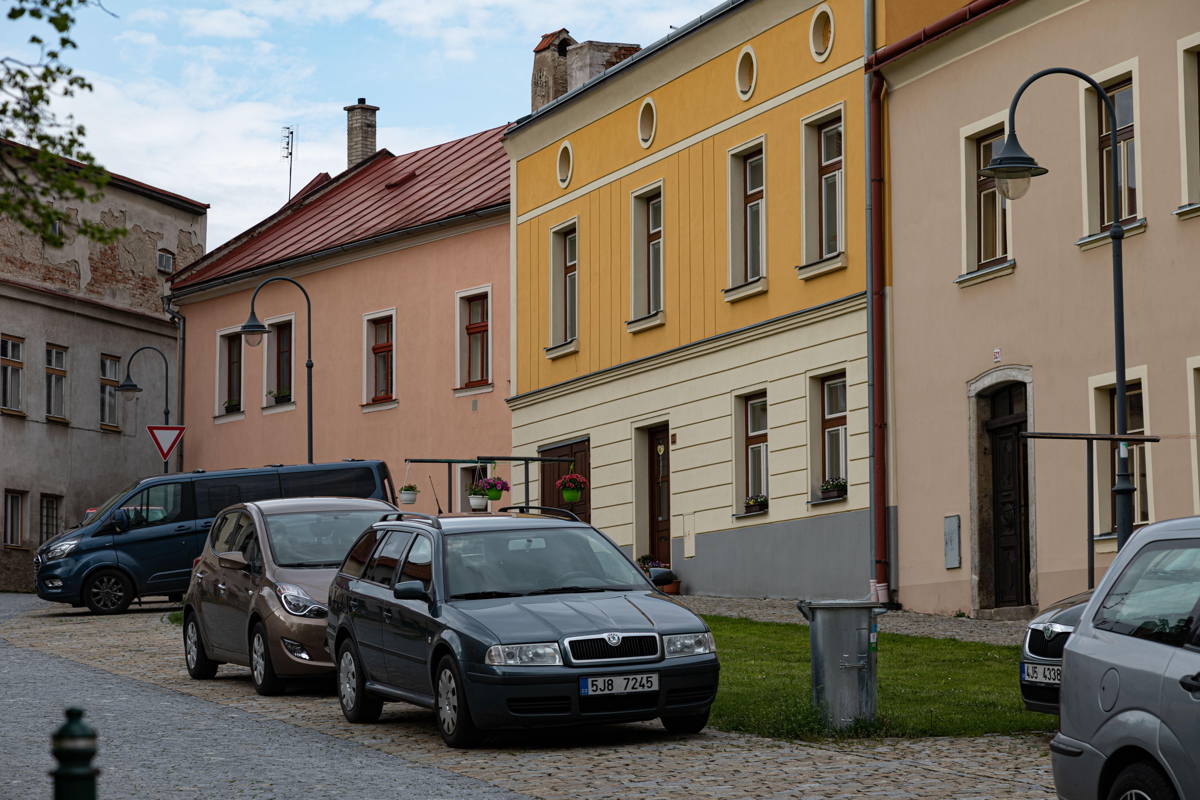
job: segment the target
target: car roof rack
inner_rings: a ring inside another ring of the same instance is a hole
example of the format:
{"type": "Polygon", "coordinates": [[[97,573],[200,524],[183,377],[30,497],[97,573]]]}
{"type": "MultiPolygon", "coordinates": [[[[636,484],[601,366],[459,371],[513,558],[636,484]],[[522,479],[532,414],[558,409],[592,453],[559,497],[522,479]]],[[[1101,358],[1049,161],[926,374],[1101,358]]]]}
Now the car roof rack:
{"type": "Polygon", "coordinates": [[[500,508],[499,513],[512,511],[529,512],[536,512],[545,515],[553,516],[578,522],[582,522],[578,516],[569,510],[558,507],[552,507],[533,505],[514,505],[500,508]]]}
{"type": "Polygon", "coordinates": [[[427,524],[436,529],[441,530],[442,526],[439,519],[435,516],[411,511],[398,511],[385,513],[379,522],[402,521],[410,517],[427,524]]]}

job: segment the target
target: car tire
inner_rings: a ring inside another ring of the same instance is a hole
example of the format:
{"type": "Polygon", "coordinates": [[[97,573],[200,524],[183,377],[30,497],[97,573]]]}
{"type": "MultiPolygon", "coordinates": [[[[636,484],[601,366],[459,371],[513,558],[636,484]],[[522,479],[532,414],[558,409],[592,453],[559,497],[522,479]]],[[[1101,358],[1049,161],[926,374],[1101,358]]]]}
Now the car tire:
{"type": "Polygon", "coordinates": [[[249,658],[252,678],[258,695],[269,696],[280,694],[284,690],[283,682],[276,673],[271,662],[269,641],[264,625],[260,622],[255,624],[249,642],[249,658]]]}
{"type": "Polygon", "coordinates": [[[664,715],[660,720],[667,731],[674,734],[697,734],[707,726],[710,713],[708,709],[702,712],[674,715],[664,715]]]}
{"type": "Polygon", "coordinates": [[[101,615],[118,614],[126,611],[134,598],[134,587],[132,582],[124,573],[117,570],[105,569],[97,572],[88,577],[83,587],[83,601],[93,614],[101,615]]]}
{"type": "Polygon", "coordinates": [[[1162,771],[1152,764],[1145,762],[1136,762],[1124,768],[1113,783],[1107,796],[1108,800],[1178,800],[1178,795],[1170,781],[1162,771]]]}
{"type": "Polygon", "coordinates": [[[372,723],[378,721],[382,711],[383,701],[378,697],[368,693],[365,686],[366,674],[353,639],[347,638],[338,649],[337,688],[339,704],[346,719],[352,723],[372,723]]]}
{"type": "Polygon", "coordinates": [[[444,655],[439,663],[435,675],[435,711],[438,730],[446,744],[455,748],[470,748],[479,742],[481,735],[470,714],[463,681],[457,663],[451,655],[444,655]]]}
{"type": "Polygon", "coordinates": [[[185,618],[183,628],[185,661],[188,673],[191,678],[197,680],[206,680],[211,679],[216,675],[218,663],[209,658],[205,649],[195,614],[189,613],[185,618]]]}

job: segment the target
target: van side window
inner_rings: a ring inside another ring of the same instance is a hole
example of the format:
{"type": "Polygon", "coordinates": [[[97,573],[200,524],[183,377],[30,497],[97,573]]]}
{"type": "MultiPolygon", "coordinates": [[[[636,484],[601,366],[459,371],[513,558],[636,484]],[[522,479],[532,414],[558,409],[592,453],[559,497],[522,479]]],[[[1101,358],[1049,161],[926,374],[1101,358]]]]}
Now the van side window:
{"type": "Polygon", "coordinates": [[[1093,623],[1096,628],[1136,638],[1146,639],[1170,646],[1183,646],[1194,624],[1197,604],[1200,599],[1200,540],[1167,540],[1152,543],[1143,548],[1125,568],[1096,612],[1093,623]]]}
{"type": "Polygon", "coordinates": [[[423,584],[424,588],[428,591],[432,580],[432,545],[429,539],[422,535],[417,535],[406,558],[404,566],[396,582],[417,580],[423,584]]]}
{"type": "Polygon", "coordinates": [[[390,587],[392,577],[408,543],[413,534],[403,531],[392,531],[388,537],[378,549],[368,565],[364,574],[364,580],[390,587]]]}
{"type": "Polygon", "coordinates": [[[375,494],[377,489],[375,473],[371,468],[365,467],[317,470],[307,469],[280,473],[282,496],[286,498],[320,496],[351,497],[369,497],[375,494]]]}
{"type": "Polygon", "coordinates": [[[278,477],[275,473],[202,479],[194,481],[198,519],[213,517],[223,509],[233,504],[265,499],[276,499],[280,497],[278,477]]]}
{"type": "Polygon", "coordinates": [[[349,552],[340,570],[344,574],[354,578],[363,578],[367,562],[379,538],[379,532],[372,530],[362,535],[349,552]]]}
{"type": "Polygon", "coordinates": [[[130,521],[129,528],[133,529],[174,522],[183,516],[182,500],[182,484],[178,483],[152,485],[139,492],[121,506],[126,512],[130,521]]]}

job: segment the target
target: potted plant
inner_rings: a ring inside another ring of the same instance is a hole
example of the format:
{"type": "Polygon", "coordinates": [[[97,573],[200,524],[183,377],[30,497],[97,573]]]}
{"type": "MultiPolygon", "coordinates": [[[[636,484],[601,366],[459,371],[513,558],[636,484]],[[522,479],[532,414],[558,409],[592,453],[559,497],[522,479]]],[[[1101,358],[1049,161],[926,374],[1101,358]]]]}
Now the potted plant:
{"type": "Polygon", "coordinates": [[[498,475],[480,480],[477,485],[482,486],[489,501],[497,501],[501,499],[502,493],[510,490],[510,484],[498,475]]]}
{"type": "Polygon", "coordinates": [[[472,511],[482,511],[486,510],[488,501],[487,490],[482,484],[482,482],[475,482],[468,490],[468,500],[472,511]]]}
{"type": "Polygon", "coordinates": [[[241,405],[239,400],[226,400],[223,405],[225,414],[229,414],[236,413],[241,411],[241,405]]]}
{"type": "Polygon", "coordinates": [[[825,480],[820,487],[820,495],[822,500],[830,500],[845,497],[847,493],[847,482],[845,478],[838,477],[825,480]]]}
{"type": "Polygon", "coordinates": [[[555,484],[556,488],[560,490],[563,501],[568,504],[576,503],[580,500],[583,490],[587,488],[588,482],[584,476],[576,473],[568,473],[560,478],[555,484]]]}
{"type": "Polygon", "coordinates": [[[419,490],[415,484],[405,484],[399,488],[399,500],[401,504],[415,504],[419,490]]]}
{"type": "Polygon", "coordinates": [[[268,390],[267,395],[272,398],[276,405],[287,403],[291,401],[291,393],[289,387],[280,387],[269,391],[268,390]]]}
{"type": "Polygon", "coordinates": [[[768,506],[768,497],[764,494],[756,494],[746,497],[744,502],[745,508],[745,513],[757,513],[767,510],[768,506]]]}

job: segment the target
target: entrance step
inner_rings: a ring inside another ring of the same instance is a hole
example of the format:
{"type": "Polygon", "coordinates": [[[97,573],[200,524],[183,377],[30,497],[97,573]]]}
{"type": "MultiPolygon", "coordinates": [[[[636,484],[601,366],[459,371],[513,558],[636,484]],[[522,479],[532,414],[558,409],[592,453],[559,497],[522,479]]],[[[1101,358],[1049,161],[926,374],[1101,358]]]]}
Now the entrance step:
{"type": "Polygon", "coordinates": [[[1039,607],[1031,605],[1003,607],[988,609],[973,609],[972,616],[978,619],[989,620],[1020,621],[1032,619],[1037,613],[1039,607]]]}

